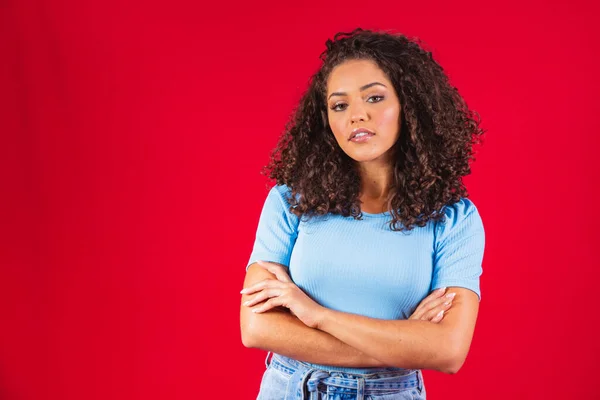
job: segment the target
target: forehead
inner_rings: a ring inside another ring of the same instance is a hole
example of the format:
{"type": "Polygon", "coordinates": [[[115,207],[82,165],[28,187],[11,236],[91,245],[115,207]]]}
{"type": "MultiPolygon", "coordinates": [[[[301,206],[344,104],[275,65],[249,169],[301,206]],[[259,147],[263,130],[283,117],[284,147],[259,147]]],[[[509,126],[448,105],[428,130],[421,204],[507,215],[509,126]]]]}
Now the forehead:
{"type": "Polygon", "coordinates": [[[374,81],[378,81],[387,85],[391,85],[386,75],[373,60],[349,60],[335,67],[330,74],[327,80],[327,93],[339,90],[347,91],[352,90],[358,90],[359,87],[374,81]]]}

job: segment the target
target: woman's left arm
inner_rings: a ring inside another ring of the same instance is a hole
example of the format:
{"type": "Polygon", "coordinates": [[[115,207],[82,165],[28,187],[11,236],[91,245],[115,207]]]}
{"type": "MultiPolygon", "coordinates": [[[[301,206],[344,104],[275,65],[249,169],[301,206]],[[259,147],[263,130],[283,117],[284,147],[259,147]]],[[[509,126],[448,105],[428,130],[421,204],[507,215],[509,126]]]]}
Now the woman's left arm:
{"type": "Polygon", "coordinates": [[[318,304],[293,283],[286,271],[279,265],[270,262],[258,261],[259,265],[276,275],[278,279],[266,279],[242,290],[246,295],[257,293],[243,305],[253,307],[252,312],[264,312],[278,306],[286,307],[307,326],[323,331],[367,355],[382,362],[386,365],[410,369],[431,369],[451,374],[457,372],[462,366],[468,353],[474,332],[479,306],[479,296],[475,291],[457,286],[447,285],[446,293],[456,293],[451,308],[447,310],[443,320],[437,323],[419,320],[394,320],[378,319],[330,309],[318,304]]]}
{"type": "Polygon", "coordinates": [[[456,293],[451,309],[446,312],[442,321],[438,323],[419,320],[383,320],[324,308],[320,309],[315,327],[328,333],[351,346],[391,366],[415,369],[431,369],[450,374],[456,373],[462,366],[468,353],[474,332],[479,306],[478,295],[471,290],[459,287],[448,287],[446,293],[456,293]]]}

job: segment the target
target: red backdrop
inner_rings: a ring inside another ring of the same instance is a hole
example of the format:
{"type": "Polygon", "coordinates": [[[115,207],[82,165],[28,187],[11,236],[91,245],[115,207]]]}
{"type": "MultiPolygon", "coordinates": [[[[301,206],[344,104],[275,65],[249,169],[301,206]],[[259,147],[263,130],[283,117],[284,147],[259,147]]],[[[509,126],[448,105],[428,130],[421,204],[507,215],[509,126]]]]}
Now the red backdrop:
{"type": "Polygon", "coordinates": [[[456,376],[424,371],[428,393],[431,399],[532,399],[593,398],[596,394],[598,312],[595,305],[598,270],[593,247],[598,238],[598,92],[598,8],[594,1],[414,2],[319,2],[272,6],[250,2],[211,4],[180,0],[153,4],[143,1],[106,1],[102,2],[23,0],[0,3],[0,164],[0,398],[7,400],[54,399],[160,399],[255,398],[263,371],[265,352],[242,346],[239,323],[240,291],[266,189],[260,171],[315,68],[326,39],[353,28],[394,29],[427,42],[471,107],[481,113],[488,134],[466,183],[487,228],[479,319],[468,360],[456,376]]]}

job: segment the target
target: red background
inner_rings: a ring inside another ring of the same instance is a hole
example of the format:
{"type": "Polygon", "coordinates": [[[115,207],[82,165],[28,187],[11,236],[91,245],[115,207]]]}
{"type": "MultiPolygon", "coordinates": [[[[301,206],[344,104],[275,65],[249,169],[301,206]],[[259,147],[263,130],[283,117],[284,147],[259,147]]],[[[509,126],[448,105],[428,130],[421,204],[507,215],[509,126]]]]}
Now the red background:
{"type": "Polygon", "coordinates": [[[249,2],[209,4],[179,0],[154,4],[143,1],[106,1],[102,2],[23,0],[0,2],[0,186],[0,398],[4,400],[55,399],[152,399],[255,398],[263,371],[266,352],[242,346],[239,323],[240,291],[266,189],[260,171],[315,68],[326,39],[355,27],[393,30],[424,39],[471,107],[481,114],[487,135],[466,184],[487,228],[479,319],[468,360],[456,376],[424,371],[430,399],[547,399],[596,397],[599,349],[597,300],[598,263],[594,257],[600,219],[598,211],[599,83],[597,57],[600,37],[596,1],[541,1],[299,2],[283,5],[249,2]]]}

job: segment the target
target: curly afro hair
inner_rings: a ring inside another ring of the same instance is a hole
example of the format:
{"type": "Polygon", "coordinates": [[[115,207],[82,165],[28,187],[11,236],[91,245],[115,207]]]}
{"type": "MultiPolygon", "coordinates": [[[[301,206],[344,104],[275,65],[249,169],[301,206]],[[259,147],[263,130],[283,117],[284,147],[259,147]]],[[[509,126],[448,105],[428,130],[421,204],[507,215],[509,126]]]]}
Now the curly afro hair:
{"type": "Polygon", "coordinates": [[[387,203],[391,216],[390,229],[395,231],[412,230],[415,225],[422,227],[430,220],[444,219],[443,208],[469,195],[461,178],[471,173],[469,161],[474,159],[472,146],[479,142],[485,131],[479,127],[479,114],[469,110],[463,98],[451,84],[442,67],[433,59],[432,53],[421,48],[419,39],[408,38],[404,35],[370,31],[358,28],[348,33],[340,32],[326,42],[326,48],[320,56],[323,65],[311,78],[309,86],[295,109],[270,157],[270,162],[263,170],[263,174],[290,188],[290,211],[299,217],[308,217],[330,213],[362,219],[359,199],[360,177],[355,162],[340,149],[328,124],[326,96],[328,76],[336,66],[348,60],[373,60],[392,82],[401,104],[400,121],[400,137],[394,146],[395,157],[392,182],[387,203]]]}

